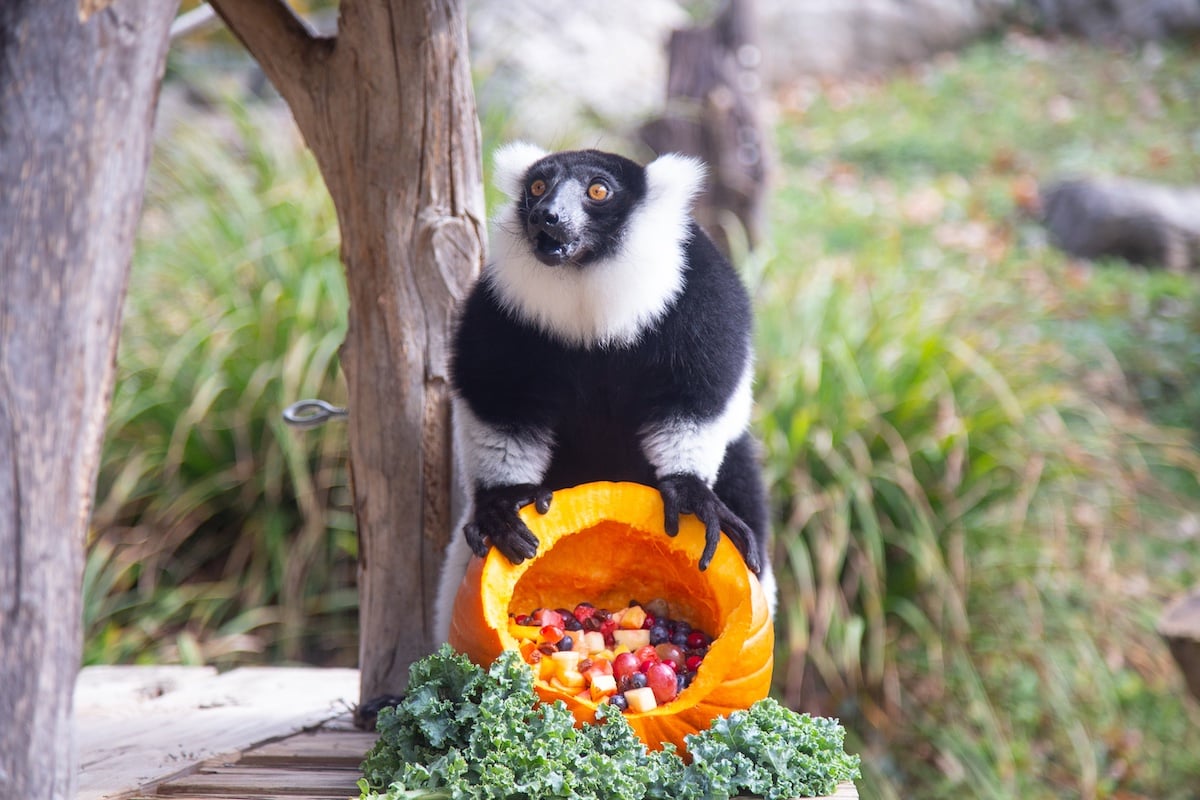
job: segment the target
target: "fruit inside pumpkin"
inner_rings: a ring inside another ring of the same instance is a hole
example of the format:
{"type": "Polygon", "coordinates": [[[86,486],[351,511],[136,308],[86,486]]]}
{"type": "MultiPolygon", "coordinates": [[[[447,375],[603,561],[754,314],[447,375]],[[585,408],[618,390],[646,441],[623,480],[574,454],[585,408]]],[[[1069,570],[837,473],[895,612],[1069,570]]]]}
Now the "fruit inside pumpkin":
{"type": "MultiPolygon", "coordinates": [[[[675,616],[715,637],[693,681],[675,699],[646,712],[628,712],[626,718],[649,747],[672,741],[682,752],[685,734],[708,727],[713,718],[747,707],[768,694],[773,662],[773,630],[763,591],[733,545],[723,538],[707,571],[697,568],[704,545],[704,526],[692,517],[682,518],[678,537],[669,537],[664,533],[661,496],[649,487],[626,483],[595,483],[556,492],[547,515],[526,507],[521,516],[541,542],[537,556],[514,566],[495,549],[484,559],[472,559],[459,591],[452,618],[450,644],[486,666],[504,649],[519,650],[520,642],[509,633],[509,615],[525,614],[536,608],[572,608],[582,601],[604,608],[624,608],[632,598],[665,598],[675,616]]],[[[580,721],[593,721],[598,703],[539,680],[536,687],[544,701],[563,700],[580,721]]]]}

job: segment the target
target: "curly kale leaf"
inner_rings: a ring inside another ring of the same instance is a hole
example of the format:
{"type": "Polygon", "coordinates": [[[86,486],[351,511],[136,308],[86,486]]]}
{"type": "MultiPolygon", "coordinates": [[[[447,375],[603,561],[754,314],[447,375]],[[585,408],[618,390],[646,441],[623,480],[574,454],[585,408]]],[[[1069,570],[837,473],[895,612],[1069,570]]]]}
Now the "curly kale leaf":
{"type": "Polygon", "coordinates": [[[378,739],[362,766],[365,779],[373,790],[382,791],[395,781],[401,780],[410,764],[432,765],[438,763],[437,774],[445,773],[448,781],[457,776],[453,755],[467,748],[487,683],[485,671],[444,645],[439,651],[415,663],[410,670],[410,680],[405,697],[396,707],[382,709],[377,718],[378,739]]]}
{"type": "Polygon", "coordinates": [[[859,758],[844,751],[845,730],[836,720],[797,713],[768,698],[758,702],[745,711],[737,711],[714,721],[709,729],[686,738],[692,762],[686,769],[679,798],[713,798],[752,794],[771,800],[799,797],[818,797],[831,794],[839,783],[859,777],[859,758]]]}

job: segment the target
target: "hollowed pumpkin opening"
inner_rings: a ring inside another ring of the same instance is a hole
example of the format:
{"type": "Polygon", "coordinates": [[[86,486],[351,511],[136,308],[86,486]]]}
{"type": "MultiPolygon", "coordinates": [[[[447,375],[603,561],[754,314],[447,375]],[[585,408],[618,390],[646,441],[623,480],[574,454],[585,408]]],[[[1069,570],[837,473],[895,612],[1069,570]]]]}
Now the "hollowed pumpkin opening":
{"type": "MultiPolygon", "coordinates": [[[[570,608],[585,600],[603,608],[623,608],[633,599],[643,602],[659,598],[668,602],[672,615],[716,637],[692,683],[671,702],[647,712],[625,714],[646,745],[656,748],[669,741],[683,751],[685,735],[708,727],[713,718],[748,706],[768,693],[773,663],[773,630],[766,602],[756,577],[748,571],[735,547],[724,537],[707,571],[701,572],[697,565],[704,546],[704,527],[691,516],[683,518],[677,537],[664,534],[662,500],[655,489],[631,483],[595,483],[556,492],[548,514],[540,515],[530,506],[521,515],[541,542],[537,556],[515,566],[495,549],[484,559],[473,559],[458,593],[451,623],[450,644],[485,666],[504,649],[517,649],[518,643],[508,632],[509,614],[525,614],[537,608],[570,608]]],[[[544,701],[563,700],[579,721],[593,721],[597,703],[537,680],[536,687],[544,701]]]]}

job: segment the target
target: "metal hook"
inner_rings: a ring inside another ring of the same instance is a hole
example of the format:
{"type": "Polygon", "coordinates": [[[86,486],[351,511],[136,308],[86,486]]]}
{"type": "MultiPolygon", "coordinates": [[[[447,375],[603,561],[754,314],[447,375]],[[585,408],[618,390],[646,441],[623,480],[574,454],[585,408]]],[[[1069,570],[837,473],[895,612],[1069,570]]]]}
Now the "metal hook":
{"type": "Polygon", "coordinates": [[[311,428],[320,426],[333,419],[344,418],[348,416],[348,410],[319,399],[308,399],[295,402],[284,409],[281,416],[288,425],[301,428],[311,428]]]}

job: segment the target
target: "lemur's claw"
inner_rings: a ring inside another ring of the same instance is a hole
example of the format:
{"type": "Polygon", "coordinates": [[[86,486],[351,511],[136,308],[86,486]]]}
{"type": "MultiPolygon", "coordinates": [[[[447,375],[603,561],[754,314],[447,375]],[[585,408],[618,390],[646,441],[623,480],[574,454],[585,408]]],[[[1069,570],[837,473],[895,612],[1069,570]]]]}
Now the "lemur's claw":
{"type": "Polygon", "coordinates": [[[464,534],[473,552],[481,557],[486,555],[490,546],[495,546],[515,565],[536,554],[539,543],[538,539],[521,519],[518,513],[525,505],[533,504],[538,513],[544,514],[548,512],[552,498],[552,490],[533,484],[521,484],[480,489],[476,492],[474,518],[464,526],[464,534]]]}
{"type": "Polygon", "coordinates": [[[659,483],[659,490],[664,502],[664,529],[668,535],[674,536],[678,534],[680,514],[692,513],[705,525],[705,546],[698,564],[700,570],[705,570],[712,561],[723,530],[740,552],[748,568],[756,574],[760,572],[761,563],[757,539],[748,526],[718,498],[711,488],[699,476],[683,473],[663,477],[659,483]]]}

